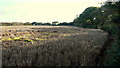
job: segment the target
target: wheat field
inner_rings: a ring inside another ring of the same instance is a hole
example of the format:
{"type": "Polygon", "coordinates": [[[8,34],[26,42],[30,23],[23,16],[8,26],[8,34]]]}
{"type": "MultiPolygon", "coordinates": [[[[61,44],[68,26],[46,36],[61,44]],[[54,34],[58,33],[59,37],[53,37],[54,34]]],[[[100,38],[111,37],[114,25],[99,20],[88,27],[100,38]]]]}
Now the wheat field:
{"type": "Polygon", "coordinates": [[[99,62],[100,55],[103,48],[107,39],[108,33],[104,32],[103,30],[97,29],[89,29],[81,28],[70,26],[1,26],[0,34],[0,38],[2,49],[2,65],[5,66],[97,66],[99,62]]]}

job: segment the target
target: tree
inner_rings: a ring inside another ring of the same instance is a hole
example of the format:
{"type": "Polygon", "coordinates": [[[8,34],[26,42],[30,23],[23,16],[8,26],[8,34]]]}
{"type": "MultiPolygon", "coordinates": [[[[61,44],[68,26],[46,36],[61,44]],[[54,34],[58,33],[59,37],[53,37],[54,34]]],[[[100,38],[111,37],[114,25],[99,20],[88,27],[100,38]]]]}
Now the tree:
{"type": "Polygon", "coordinates": [[[30,24],[34,25],[38,25],[38,23],[37,22],[33,22],[30,24]]]}
{"type": "Polygon", "coordinates": [[[63,23],[59,23],[58,25],[62,25],[66,26],[70,25],[70,23],[64,22],[63,23]]]}
{"type": "Polygon", "coordinates": [[[49,23],[44,23],[41,25],[52,25],[49,23]]]}
{"type": "Polygon", "coordinates": [[[54,25],[54,26],[58,24],[56,23],[60,23],[58,21],[54,21],[53,23],[52,21],[52,25],[54,25]]]}
{"type": "Polygon", "coordinates": [[[29,22],[25,22],[27,23],[24,23],[24,25],[33,25],[29,22]]]}

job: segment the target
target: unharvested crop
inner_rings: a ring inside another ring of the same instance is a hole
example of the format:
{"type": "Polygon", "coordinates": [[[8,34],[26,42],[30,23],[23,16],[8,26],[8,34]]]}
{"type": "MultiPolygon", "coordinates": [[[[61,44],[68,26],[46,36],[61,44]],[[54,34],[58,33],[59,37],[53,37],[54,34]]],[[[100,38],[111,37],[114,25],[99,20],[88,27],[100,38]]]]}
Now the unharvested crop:
{"type": "MultiPolygon", "coordinates": [[[[3,31],[3,34],[1,34],[2,38],[2,39],[7,38],[15,38],[15,36],[20,37],[20,36],[23,38],[18,38],[20,39],[16,41],[14,40],[7,40],[2,42],[3,53],[3,57],[2,62],[3,62],[3,66],[47,66],[45,65],[50,66],[96,66],[98,62],[100,56],[98,55],[100,54],[104,44],[107,39],[107,33],[101,30],[95,29],[86,29],[74,27],[59,26],[55,27],[46,27],[42,28],[42,26],[36,27],[30,26],[29,29],[19,28],[19,30],[18,31],[14,30],[11,29],[10,35],[7,33],[6,32],[8,31],[3,31]],[[3,35],[4,33],[4,37],[3,35]],[[8,36],[6,35],[8,34],[8,36]]],[[[10,28],[12,28],[11,26],[10,28]]],[[[26,28],[28,28],[27,26],[26,28]]]]}

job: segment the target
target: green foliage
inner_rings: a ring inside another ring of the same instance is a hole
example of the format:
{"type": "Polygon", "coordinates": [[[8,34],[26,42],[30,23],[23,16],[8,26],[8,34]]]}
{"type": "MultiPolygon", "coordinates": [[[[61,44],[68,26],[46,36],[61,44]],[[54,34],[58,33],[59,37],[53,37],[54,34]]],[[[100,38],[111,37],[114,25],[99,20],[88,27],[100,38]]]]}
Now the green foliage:
{"type": "Polygon", "coordinates": [[[38,23],[36,22],[32,22],[32,25],[38,25],[38,23]]]}
{"type": "Polygon", "coordinates": [[[49,23],[44,23],[41,25],[52,25],[49,23]]]}
{"type": "Polygon", "coordinates": [[[31,23],[27,22],[25,23],[23,24],[25,25],[33,25],[31,23]]]}
{"type": "Polygon", "coordinates": [[[14,40],[11,38],[5,38],[0,40],[5,41],[9,40],[7,41],[14,40]]]}
{"type": "Polygon", "coordinates": [[[23,37],[17,37],[13,38],[13,40],[17,41],[21,39],[23,37]]]}
{"type": "Polygon", "coordinates": [[[99,12],[97,12],[101,10],[101,9],[97,7],[89,7],[86,9],[85,10],[82,14],[81,13],[79,17],[74,20],[73,25],[74,25],[86,28],[97,28],[98,24],[100,24],[100,21],[96,19],[99,19],[100,15],[99,17],[99,12]]]}
{"type": "Polygon", "coordinates": [[[33,40],[29,39],[24,39],[25,42],[33,42],[33,40]]]}
{"type": "Polygon", "coordinates": [[[62,23],[57,24],[60,25],[61,27],[61,25],[65,26],[69,26],[73,24],[72,23],[64,22],[62,23]]]}
{"type": "Polygon", "coordinates": [[[103,6],[99,7],[100,8],[94,7],[90,7],[86,9],[85,10],[81,15],[80,13],[80,16],[73,21],[73,25],[80,27],[89,28],[98,28],[102,29],[107,32],[111,35],[113,40],[112,40],[111,44],[110,49],[107,50],[106,54],[106,58],[101,65],[106,66],[119,66],[120,64],[120,45],[119,47],[120,43],[120,1],[116,2],[112,2],[106,1],[103,6]]]}
{"type": "Polygon", "coordinates": [[[53,22],[52,23],[53,26],[57,25],[58,21],[55,21],[53,22]]]}

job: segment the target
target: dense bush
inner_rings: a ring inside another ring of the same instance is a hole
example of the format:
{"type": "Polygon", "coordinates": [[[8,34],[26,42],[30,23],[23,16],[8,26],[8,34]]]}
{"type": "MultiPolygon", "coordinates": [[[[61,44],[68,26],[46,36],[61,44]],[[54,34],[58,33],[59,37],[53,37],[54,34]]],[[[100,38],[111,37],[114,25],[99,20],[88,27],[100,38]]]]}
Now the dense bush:
{"type": "Polygon", "coordinates": [[[103,62],[102,60],[101,65],[108,66],[119,66],[120,64],[120,56],[119,58],[120,52],[120,1],[115,2],[111,2],[108,0],[104,3],[102,4],[105,4],[100,7],[90,7],[85,10],[81,15],[80,13],[80,16],[74,20],[73,24],[76,26],[87,28],[96,28],[101,29],[109,33],[111,37],[109,38],[113,41],[109,42],[107,43],[110,43],[106,49],[105,54],[107,55],[103,55],[107,58],[103,59],[103,62]]]}

